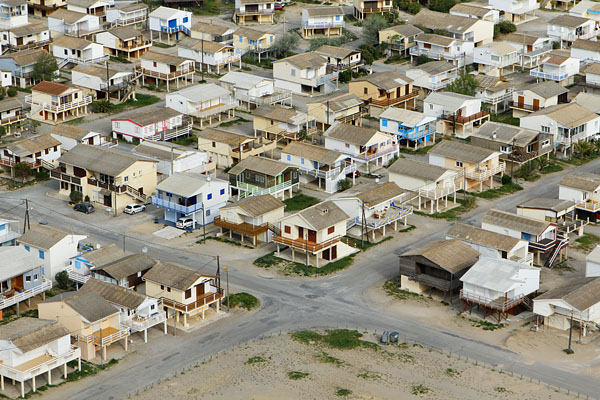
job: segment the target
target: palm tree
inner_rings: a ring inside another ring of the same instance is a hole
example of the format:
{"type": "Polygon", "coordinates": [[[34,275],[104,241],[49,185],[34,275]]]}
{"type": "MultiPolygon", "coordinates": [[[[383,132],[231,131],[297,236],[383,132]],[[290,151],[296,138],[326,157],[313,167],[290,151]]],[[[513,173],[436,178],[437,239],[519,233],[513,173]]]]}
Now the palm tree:
{"type": "Polygon", "coordinates": [[[582,140],[579,140],[575,145],[576,148],[578,153],[581,160],[593,149],[593,146],[591,142],[582,140]]]}
{"type": "Polygon", "coordinates": [[[597,139],[593,141],[594,150],[596,153],[600,153],[600,139],[597,139]]]}
{"type": "Polygon", "coordinates": [[[550,165],[549,155],[543,155],[537,159],[537,166],[540,171],[544,170],[546,168],[550,165]]]}

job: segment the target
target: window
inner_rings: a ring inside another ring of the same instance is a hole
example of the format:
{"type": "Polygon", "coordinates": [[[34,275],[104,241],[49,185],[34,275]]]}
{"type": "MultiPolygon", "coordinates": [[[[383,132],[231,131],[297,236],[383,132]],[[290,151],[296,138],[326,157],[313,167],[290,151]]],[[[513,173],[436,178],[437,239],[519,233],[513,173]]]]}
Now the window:
{"type": "Polygon", "coordinates": [[[286,157],[287,159],[287,161],[291,161],[291,155],[288,154],[286,157]]]}
{"type": "Polygon", "coordinates": [[[212,143],[212,147],[215,148],[216,146],[216,142],[213,141],[212,143]]]}
{"type": "Polygon", "coordinates": [[[285,225],[284,228],[284,233],[289,234],[291,234],[291,227],[287,225],[285,225]]]}
{"type": "Polygon", "coordinates": [[[239,36],[239,41],[240,43],[243,42],[243,37],[241,36],[239,36]]]}
{"type": "Polygon", "coordinates": [[[208,193],[210,194],[207,194],[207,200],[211,200],[212,198],[212,193],[208,193]]]}
{"type": "Polygon", "coordinates": [[[154,310],[155,309],[155,305],[153,303],[150,307],[151,310],[154,310]]]}
{"type": "Polygon", "coordinates": [[[368,94],[368,88],[364,87],[363,90],[363,94],[368,94]]]}
{"type": "Polygon", "coordinates": [[[501,152],[506,153],[508,153],[509,152],[509,148],[506,146],[501,146],[501,152]]]}
{"type": "Polygon", "coordinates": [[[161,290],[164,290],[165,289],[164,285],[160,285],[161,290]]]}
{"type": "Polygon", "coordinates": [[[206,212],[206,216],[210,216],[210,209],[207,209],[206,212]]]}
{"type": "Polygon", "coordinates": [[[25,279],[26,282],[30,283],[32,281],[32,277],[30,276],[26,276],[25,279]]]}
{"type": "Polygon", "coordinates": [[[272,44],[273,40],[273,36],[270,37],[270,41],[272,44]]]}
{"type": "Polygon", "coordinates": [[[66,49],[64,49],[64,55],[68,55],[68,50],[66,49]]]}
{"type": "Polygon", "coordinates": [[[550,128],[547,126],[541,126],[541,132],[546,133],[550,133],[550,128]]]}
{"type": "Polygon", "coordinates": [[[81,262],[77,261],[76,260],[75,265],[76,269],[81,269],[81,262]]]}
{"type": "Polygon", "coordinates": [[[34,274],[33,278],[35,282],[36,281],[38,280],[38,274],[34,274]]]}
{"type": "Polygon", "coordinates": [[[171,292],[171,288],[169,287],[167,287],[167,292],[171,292]]]}
{"type": "Polygon", "coordinates": [[[189,20],[189,18],[187,17],[183,17],[183,23],[187,23],[189,20]]]}
{"type": "Polygon", "coordinates": [[[535,145],[531,144],[527,146],[527,152],[530,153],[534,151],[534,146],[535,145]]]}
{"type": "Polygon", "coordinates": [[[295,69],[291,69],[291,76],[295,76],[296,74],[296,70],[295,69]]]}
{"type": "Polygon", "coordinates": [[[333,234],[335,231],[335,226],[331,226],[330,228],[329,226],[327,233],[329,234],[333,234]]]}
{"type": "Polygon", "coordinates": [[[384,119],[381,120],[381,124],[383,127],[387,127],[388,125],[388,121],[384,119]]]}
{"type": "Polygon", "coordinates": [[[548,138],[546,141],[545,139],[542,143],[542,146],[543,148],[548,146],[550,145],[550,141],[548,138]]]}
{"type": "Polygon", "coordinates": [[[345,143],[345,147],[348,148],[350,148],[350,145],[347,143],[345,143]]]}
{"type": "Polygon", "coordinates": [[[191,296],[191,287],[189,290],[188,288],[185,292],[185,299],[189,299],[191,296]]]}
{"type": "Polygon", "coordinates": [[[43,250],[38,250],[39,258],[41,259],[45,259],[45,254],[43,250]]]}
{"type": "Polygon", "coordinates": [[[124,176],[124,182],[128,182],[128,176],[124,176]]]}
{"type": "Polygon", "coordinates": [[[339,21],[340,19],[340,15],[336,15],[335,18],[336,21],[339,21]]]}
{"type": "Polygon", "coordinates": [[[304,158],[301,158],[301,164],[304,164],[304,158]]]}
{"type": "Polygon", "coordinates": [[[463,166],[463,162],[458,160],[456,162],[456,166],[462,168],[463,166]]]}
{"type": "Polygon", "coordinates": [[[157,67],[157,62],[153,62],[153,67],[157,67]]]}
{"type": "Polygon", "coordinates": [[[430,111],[431,110],[433,109],[433,104],[429,104],[430,111]]]}
{"type": "Polygon", "coordinates": [[[30,246],[26,245],[24,246],[25,250],[30,251],[30,246]]]}
{"type": "Polygon", "coordinates": [[[220,190],[220,195],[224,195],[225,193],[225,189],[223,188],[221,189],[220,190]]]}

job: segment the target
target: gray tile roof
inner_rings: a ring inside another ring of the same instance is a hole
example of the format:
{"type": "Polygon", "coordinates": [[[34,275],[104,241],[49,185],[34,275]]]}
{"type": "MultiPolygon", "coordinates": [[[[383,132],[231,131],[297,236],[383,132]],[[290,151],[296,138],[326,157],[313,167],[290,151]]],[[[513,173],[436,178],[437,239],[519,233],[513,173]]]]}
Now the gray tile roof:
{"type": "Polygon", "coordinates": [[[522,89],[524,90],[528,90],[546,99],[566,93],[570,91],[563,86],[553,81],[542,81],[544,82],[535,83],[522,89]]]}
{"type": "Polygon", "coordinates": [[[303,157],[309,160],[318,162],[325,165],[330,165],[343,158],[343,154],[334,150],[326,149],[322,147],[296,141],[293,141],[280,151],[283,154],[288,154],[303,157]]]}
{"type": "Polygon", "coordinates": [[[61,324],[57,321],[27,317],[23,317],[6,324],[2,325],[0,329],[0,340],[4,341],[8,341],[14,346],[22,352],[25,353],[43,346],[48,343],[63,337],[69,335],[69,331],[61,324]]]}
{"type": "Polygon", "coordinates": [[[461,142],[449,140],[444,140],[438,144],[429,151],[429,154],[437,155],[456,160],[464,161],[477,164],[486,160],[496,153],[492,150],[482,148],[461,142]]]}
{"type": "Polygon", "coordinates": [[[247,197],[239,201],[222,208],[220,212],[222,216],[226,210],[234,208],[240,208],[253,218],[258,217],[275,210],[286,207],[282,201],[275,197],[267,194],[268,195],[253,196],[247,197]]]}
{"type": "Polygon", "coordinates": [[[458,222],[451,227],[447,233],[447,236],[466,242],[507,252],[511,251],[519,244],[520,240],[516,238],[469,225],[458,222]]]}
{"type": "Polygon", "coordinates": [[[357,197],[359,199],[368,207],[374,207],[384,202],[396,199],[403,195],[405,191],[399,187],[395,182],[389,182],[388,183],[380,184],[375,183],[367,186],[357,197]]]}
{"type": "Polygon", "coordinates": [[[160,106],[152,106],[150,107],[146,107],[142,110],[135,110],[123,116],[113,119],[116,120],[129,120],[142,127],[182,115],[182,113],[168,107],[160,106]]]}
{"type": "Polygon", "coordinates": [[[157,186],[157,190],[164,191],[188,198],[193,196],[200,192],[204,187],[208,187],[210,185],[211,179],[205,175],[197,173],[187,172],[185,173],[175,173],[162,181],[157,186]]]}
{"type": "Polygon", "coordinates": [[[389,173],[418,178],[431,182],[435,182],[450,170],[423,162],[417,160],[404,158],[398,158],[388,169],[389,173]]]}
{"type": "Polygon", "coordinates": [[[366,145],[378,132],[378,130],[374,128],[369,128],[339,123],[335,122],[325,133],[326,136],[345,142],[361,145],[366,145]]]}
{"type": "Polygon", "coordinates": [[[33,225],[30,230],[24,233],[18,240],[19,243],[30,245],[37,248],[48,250],[65,238],[70,234],[44,225],[33,225]]]}
{"type": "Polygon", "coordinates": [[[255,156],[250,156],[241,161],[229,170],[228,173],[231,176],[235,176],[247,170],[248,170],[264,174],[270,176],[276,176],[282,173],[287,169],[296,169],[296,168],[282,162],[267,158],[255,156]]]}
{"type": "Polygon", "coordinates": [[[560,104],[542,109],[530,114],[524,118],[536,116],[545,115],[561,124],[562,125],[568,128],[574,128],[599,117],[598,115],[579,104],[572,102],[573,103],[560,104]]]}
{"type": "Polygon", "coordinates": [[[455,112],[462,107],[465,102],[471,100],[476,100],[476,97],[450,92],[434,92],[427,96],[424,100],[424,102],[438,105],[443,105],[445,110],[449,112],[455,112]]]}
{"type": "Polygon", "coordinates": [[[111,244],[82,254],[80,258],[87,260],[91,264],[96,267],[101,267],[107,264],[120,259],[128,255],[120,247],[113,243],[111,244]]]}
{"type": "Polygon", "coordinates": [[[160,262],[144,275],[142,279],[154,282],[172,288],[182,291],[184,291],[192,286],[195,282],[201,278],[209,279],[214,277],[201,274],[198,272],[175,264],[160,262]]]}
{"type": "MultiPolygon", "coordinates": [[[[307,104],[322,104],[329,107],[330,111],[336,112],[348,109],[354,107],[362,105],[363,101],[355,95],[351,93],[343,93],[345,94],[336,95],[329,97],[313,102],[307,104]]],[[[312,109],[312,107],[309,108],[312,109]]]]}
{"type": "Polygon", "coordinates": [[[370,83],[378,87],[387,91],[394,90],[399,87],[413,82],[413,80],[409,78],[404,74],[398,71],[390,71],[386,72],[379,72],[375,73],[356,79],[355,79],[350,82],[360,82],[365,81],[370,83]]]}
{"type": "Polygon", "coordinates": [[[98,294],[91,291],[78,291],[76,292],[66,292],[48,299],[42,302],[43,303],[63,302],[70,307],[88,322],[93,323],[119,313],[118,309],[98,294]]]}
{"type": "Polygon", "coordinates": [[[596,191],[600,186],[600,177],[595,175],[587,174],[568,174],[561,179],[558,183],[558,185],[569,187],[590,192],[596,191]]]}
{"type": "Polygon", "coordinates": [[[152,162],[127,154],[110,149],[97,146],[92,146],[84,144],[79,144],[60,157],[57,161],[70,165],[77,166],[84,169],[105,174],[111,176],[116,176],[138,161],[152,162]]]}
{"type": "Polygon", "coordinates": [[[423,32],[421,29],[410,24],[405,24],[401,25],[398,25],[387,28],[384,30],[392,30],[400,35],[404,37],[408,37],[415,36],[423,32]]]}
{"type": "Polygon", "coordinates": [[[481,20],[473,18],[451,15],[424,9],[408,20],[409,23],[418,26],[423,26],[432,29],[438,29],[445,30],[450,32],[463,33],[481,20]]]}
{"type": "Polygon", "coordinates": [[[422,257],[437,265],[448,272],[455,274],[471,266],[476,263],[480,255],[475,249],[457,239],[452,240],[439,240],[427,242],[417,247],[407,251],[400,255],[400,257],[422,257]]]}
{"type": "Polygon", "coordinates": [[[547,300],[563,300],[578,311],[583,312],[600,302],[600,278],[596,277],[582,277],[578,278],[570,278],[567,282],[556,288],[550,290],[535,298],[533,302],[547,300]]]}
{"type": "Polygon", "coordinates": [[[129,289],[117,285],[92,278],[85,283],[80,289],[80,292],[92,292],[99,295],[108,302],[134,310],[145,301],[146,296],[131,289],[129,289]]]}
{"type": "Polygon", "coordinates": [[[274,61],[274,63],[286,61],[294,65],[300,69],[318,69],[324,66],[327,62],[326,58],[319,54],[315,52],[308,52],[294,55],[280,60],[274,61]]]}
{"type": "Polygon", "coordinates": [[[563,14],[552,19],[547,23],[550,25],[564,26],[565,27],[576,28],[591,20],[585,18],[563,14]]]}
{"type": "Polygon", "coordinates": [[[115,261],[105,264],[101,267],[96,267],[95,270],[102,270],[108,275],[117,280],[123,279],[136,274],[139,272],[143,272],[157,264],[157,261],[145,254],[132,254],[115,261]]]}
{"type": "Polygon", "coordinates": [[[537,131],[532,130],[508,124],[493,122],[487,122],[480,126],[480,130],[472,135],[473,136],[486,139],[491,141],[523,147],[535,140],[539,134],[537,131]]]}
{"type": "Polygon", "coordinates": [[[550,222],[542,221],[528,217],[522,216],[509,212],[494,209],[490,209],[482,219],[482,222],[487,223],[491,225],[503,227],[508,229],[526,233],[537,236],[542,234],[551,224],[550,222]]]}
{"type": "Polygon", "coordinates": [[[541,209],[550,210],[555,212],[559,212],[571,209],[575,206],[574,202],[568,200],[564,200],[553,198],[543,198],[537,197],[528,200],[518,205],[517,204],[517,208],[522,208],[541,209]]]}
{"type": "Polygon", "coordinates": [[[314,230],[319,231],[332,226],[336,224],[349,219],[350,217],[332,201],[325,201],[300,211],[297,215],[301,216],[314,230]]]}
{"type": "Polygon", "coordinates": [[[344,12],[342,8],[338,6],[322,6],[318,7],[308,7],[304,8],[307,12],[309,16],[319,17],[324,16],[329,16],[344,15],[344,12]]]}

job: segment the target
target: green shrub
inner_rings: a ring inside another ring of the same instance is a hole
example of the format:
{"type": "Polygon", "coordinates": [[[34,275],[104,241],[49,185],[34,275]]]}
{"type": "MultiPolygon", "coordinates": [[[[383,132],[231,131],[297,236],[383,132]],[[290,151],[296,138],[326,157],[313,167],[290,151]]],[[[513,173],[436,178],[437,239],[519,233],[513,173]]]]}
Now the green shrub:
{"type": "Polygon", "coordinates": [[[350,189],[353,185],[352,181],[350,179],[346,178],[345,179],[338,181],[337,188],[338,186],[338,191],[344,191],[350,189]]]}
{"type": "Polygon", "coordinates": [[[76,204],[81,202],[83,198],[83,196],[81,192],[74,190],[72,192],[71,190],[69,197],[72,202],[76,204]]]}
{"type": "Polygon", "coordinates": [[[298,380],[303,379],[309,376],[310,374],[310,373],[298,371],[292,371],[288,372],[288,378],[292,380],[298,380]]]}
{"type": "Polygon", "coordinates": [[[70,282],[67,271],[62,271],[58,273],[57,273],[55,277],[56,280],[59,288],[63,290],[68,290],[69,288],[70,282]]]}
{"type": "Polygon", "coordinates": [[[84,199],[85,202],[90,202],[90,198],[87,194],[84,199]]]}
{"type": "Polygon", "coordinates": [[[517,30],[515,25],[511,22],[505,20],[496,25],[498,25],[501,33],[504,34],[508,34],[516,31],[517,30]]]}
{"type": "Polygon", "coordinates": [[[415,58],[416,65],[421,65],[430,62],[435,61],[434,59],[430,58],[425,55],[420,55],[415,58]]]}
{"type": "MultiPolygon", "coordinates": [[[[238,307],[245,309],[249,311],[255,308],[260,307],[260,300],[254,296],[248,293],[244,292],[233,294],[229,296],[229,300],[232,309],[238,307]]],[[[228,305],[227,296],[223,301],[223,305],[228,305]]]]}
{"type": "Polygon", "coordinates": [[[456,0],[432,0],[430,3],[430,8],[431,10],[445,13],[449,13],[449,10],[456,4],[456,0]]]}
{"type": "Polygon", "coordinates": [[[504,185],[512,183],[512,180],[510,175],[504,174],[502,177],[502,185],[504,185]]]}
{"type": "Polygon", "coordinates": [[[9,87],[7,91],[8,96],[13,97],[15,97],[17,94],[17,89],[13,87],[9,87]]]}

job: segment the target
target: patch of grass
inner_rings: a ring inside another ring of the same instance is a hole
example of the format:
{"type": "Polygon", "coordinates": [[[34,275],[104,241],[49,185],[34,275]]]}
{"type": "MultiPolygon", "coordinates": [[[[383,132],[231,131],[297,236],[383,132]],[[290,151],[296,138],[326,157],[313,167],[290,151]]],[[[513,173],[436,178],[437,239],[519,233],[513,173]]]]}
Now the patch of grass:
{"type": "Polygon", "coordinates": [[[392,239],[394,237],[390,236],[388,236],[377,242],[371,242],[367,240],[364,241],[364,245],[361,240],[362,239],[359,239],[348,237],[346,239],[347,244],[351,246],[361,250],[361,251],[365,251],[382,243],[392,239]]]}
{"type": "Polygon", "coordinates": [[[411,394],[416,395],[426,394],[430,392],[430,389],[423,385],[424,384],[420,384],[418,385],[412,386],[411,394]]]}
{"type": "Polygon", "coordinates": [[[432,214],[428,214],[423,212],[417,211],[413,211],[414,214],[421,215],[437,219],[445,219],[449,221],[455,221],[460,219],[460,215],[468,212],[476,207],[476,197],[470,196],[465,199],[458,199],[456,200],[460,205],[450,210],[445,211],[432,214]]]}
{"type": "Polygon", "coordinates": [[[216,127],[220,127],[219,128],[232,126],[237,124],[239,123],[248,122],[250,121],[246,119],[241,117],[238,117],[234,119],[229,121],[223,122],[216,127]]]}
{"type": "Polygon", "coordinates": [[[188,136],[183,136],[179,137],[171,142],[182,146],[192,146],[197,145],[198,141],[198,139],[195,135],[192,135],[188,136]]]}
{"type": "Polygon", "coordinates": [[[494,390],[495,391],[499,393],[505,393],[509,391],[506,388],[502,387],[495,387],[494,390]]]}
{"type": "Polygon", "coordinates": [[[128,64],[132,63],[132,62],[122,55],[118,55],[120,56],[110,56],[110,61],[115,62],[128,64]]]}
{"type": "Polygon", "coordinates": [[[305,330],[301,331],[298,331],[291,334],[292,339],[300,342],[305,344],[309,344],[311,342],[318,342],[322,339],[322,335],[319,333],[315,331],[309,330],[305,330]]]}
{"type": "Polygon", "coordinates": [[[313,266],[297,263],[288,263],[286,267],[283,270],[283,274],[287,276],[292,275],[296,275],[308,277],[311,276],[323,276],[332,274],[347,268],[352,264],[355,253],[345,257],[329,263],[319,268],[313,266]]]}
{"type": "Polygon", "coordinates": [[[410,298],[417,298],[421,296],[415,293],[404,290],[399,287],[399,278],[394,278],[396,279],[389,280],[384,283],[383,288],[388,296],[392,296],[399,300],[406,300],[410,298]]]}
{"type": "Polygon", "coordinates": [[[401,362],[406,363],[413,363],[414,361],[414,356],[411,355],[406,353],[400,353],[399,355],[398,353],[398,358],[401,362]]]}
{"type": "Polygon", "coordinates": [[[563,349],[563,353],[564,352],[569,355],[574,354],[574,351],[572,349],[566,348],[567,349],[563,349]]]}
{"type": "Polygon", "coordinates": [[[379,373],[373,372],[365,371],[367,372],[360,373],[356,376],[362,379],[380,379],[381,377],[379,373]]]}
{"type": "Polygon", "coordinates": [[[558,172],[563,170],[563,167],[558,163],[554,163],[550,164],[541,170],[540,173],[544,174],[548,174],[558,172]]]}
{"type": "Polygon", "coordinates": [[[192,11],[194,15],[219,15],[224,13],[229,10],[232,10],[234,6],[234,2],[224,2],[216,0],[205,0],[200,4],[203,4],[199,7],[193,8],[192,11]]]}
{"type": "Polygon", "coordinates": [[[152,45],[161,48],[170,48],[176,46],[176,44],[169,44],[158,42],[153,42],[152,45]]]}
{"type": "MultiPolygon", "coordinates": [[[[231,304],[231,308],[239,307],[250,311],[253,309],[260,307],[260,300],[254,296],[246,292],[241,292],[239,293],[233,294],[229,296],[229,301],[231,304]]],[[[223,300],[223,304],[228,305],[227,298],[226,296],[223,300]]]]}
{"type": "Polygon", "coordinates": [[[586,233],[574,240],[577,242],[577,247],[582,250],[586,252],[591,251],[594,247],[595,249],[596,245],[600,243],[600,237],[596,235],[590,233],[586,233]]]}
{"type": "Polygon", "coordinates": [[[80,124],[84,122],[84,117],[79,117],[74,119],[73,119],[66,122],[66,124],[72,125],[76,125],[80,124]]]}
{"type": "Polygon", "coordinates": [[[471,192],[470,194],[477,197],[487,199],[491,199],[500,197],[505,195],[514,193],[523,189],[523,187],[513,182],[511,182],[494,189],[490,189],[480,192],[471,192]]]}
{"type": "Polygon", "coordinates": [[[523,179],[528,182],[533,182],[541,178],[541,175],[539,174],[534,174],[523,179]]]}
{"type": "Polygon", "coordinates": [[[241,57],[241,59],[243,63],[249,64],[265,69],[273,69],[272,62],[270,59],[261,57],[261,59],[259,63],[258,58],[252,55],[248,54],[247,54],[241,57]]]}
{"type": "Polygon", "coordinates": [[[248,365],[267,362],[266,361],[263,357],[259,356],[253,356],[255,357],[251,357],[243,364],[248,365]]]}
{"type": "Polygon", "coordinates": [[[343,397],[347,397],[353,393],[352,390],[338,387],[336,390],[335,394],[338,396],[343,397]]]}
{"type": "MultiPolygon", "coordinates": [[[[72,382],[77,381],[87,376],[92,376],[97,374],[101,371],[109,368],[118,363],[118,359],[112,359],[106,363],[102,365],[97,365],[87,361],[81,359],[81,371],[76,370],[68,374],[66,382],[72,382]]],[[[68,363],[68,367],[75,368],[77,365],[77,361],[75,360],[68,363]]]]}
{"type": "Polygon", "coordinates": [[[498,323],[498,324],[490,322],[483,320],[471,320],[472,324],[472,326],[479,327],[480,327],[484,330],[494,331],[494,330],[503,328],[505,325],[502,323],[498,323]]]}
{"type": "Polygon", "coordinates": [[[460,372],[456,370],[451,368],[447,368],[445,371],[445,374],[450,377],[456,377],[460,375],[460,372]]]}
{"type": "Polygon", "coordinates": [[[258,258],[253,262],[254,265],[263,268],[269,268],[273,266],[276,266],[281,263],[287,261],[275,256],[273,252],[269,254],[265,255],[258,258]]]}
{"type": "Polygon", "coordinates": [[[362,341],[363,334],[355,330],[341,329],[334,330],[326,330],[324,334],[309,330],[295,332],[291,335],[292,339],[307,344],[311,342],[322,343],[332,348],[343,350],[358,348],[360,347],[365,348],[378,349],[377,344],[363,340],[362,341]]]}
{"type": "MultiPolygon", "coordinates": [[[[207,239],[205,240],[213,240],[218,241],[229,244],[234,245],[239,247],[243,247],[253,249],[253,247],[248,245],[246,245],[236,241],[227,239],[228,238],[210,236],[205,238],[207,239]]],[[[195,242],[198,244],[202,244],[204,240],[199,240],[195,242]]]]}
{"type": "Polygon", "coordinates": [[[337,366],[343,365],[344,363],[343,361],[335,357],[330,355],[326,352],[322,352],[319,354],[315,355],[315,358],[320,361],[320,362],[325,363],[333,364],[337,366]]]}
{"type": "Polygon", "coordinates": [[[294,380],[298,380],[303,379],[309,376],[311,374],[307,372],[295,371],[291,371],[287,374],[289,379],[294,380]]]}
{"type": "Polygon", "coordinates": [[[299,211],[312,206],[319,203],[321,201],[315,197],[309,196],[301,193],[283,201],[285,205],[285,211],[290,212],[299,211]]]}
{"type": "Polygon", "coordinates": [[[498,114],[491,113],[490,116],[490,120],[494,122],[498,122],[517,126],[520,126],[520,122],[519,118],[512,117],[512,113],[513,112],[509,111],[504,113],[498,114]]]}
{"type": "MultiPolygon", "coordinates": [[[[404,147],[400,147],[399,150],[402,153],[417,155],[424,155],[428,153],[430,149],[434,147],[434,145],[431,145],[427,146],[414,149],[404,147]]],[[[436,144],[440,142],[442,140],[439,140],[436,144]]]]}

